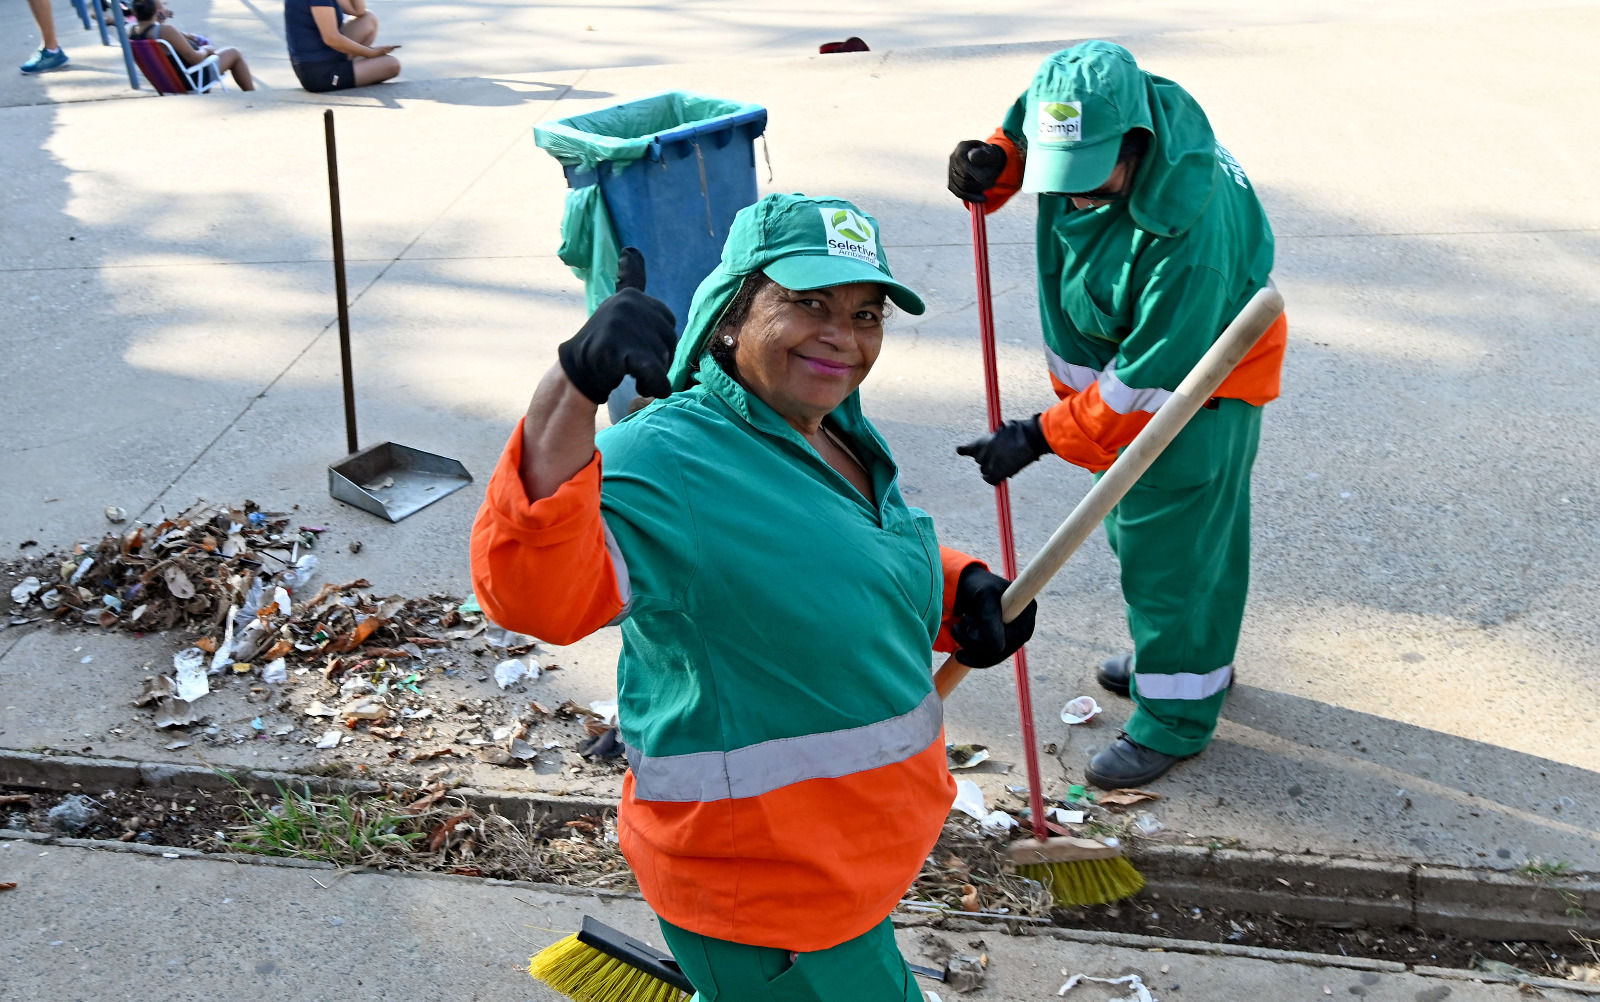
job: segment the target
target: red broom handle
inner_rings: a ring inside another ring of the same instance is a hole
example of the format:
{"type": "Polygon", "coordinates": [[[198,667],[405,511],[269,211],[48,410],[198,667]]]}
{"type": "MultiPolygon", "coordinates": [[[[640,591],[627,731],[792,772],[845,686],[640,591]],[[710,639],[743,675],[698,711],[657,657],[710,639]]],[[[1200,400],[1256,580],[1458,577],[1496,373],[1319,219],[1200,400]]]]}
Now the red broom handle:
{"type": "MultiPolygon", "coordinates": [[[[971,216],[979,318],[988,423],[991,433],[998,431],[1003,422],[999,390],[985,211],[981,203],[967,203],[971,216]]],[[[1019,648],[1013,656],[1014,669],[1029,790],[1032,828],[1037,839],[1044,842],[1049,836],[1045,821],[1042,787],[1030,686],[1025,649],[1019,648]]],[[[994,487],[1003,568],[1006,578],[1014,580],[1018,575],[1008,481],[1003,481],[994,487]]]]}

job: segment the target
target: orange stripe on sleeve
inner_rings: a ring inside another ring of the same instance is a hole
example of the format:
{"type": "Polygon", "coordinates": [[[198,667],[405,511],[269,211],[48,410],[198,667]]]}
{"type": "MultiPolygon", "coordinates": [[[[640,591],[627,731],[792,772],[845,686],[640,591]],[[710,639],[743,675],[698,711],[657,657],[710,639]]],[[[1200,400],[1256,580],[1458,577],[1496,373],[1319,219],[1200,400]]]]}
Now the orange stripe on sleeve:
{"type": "MultiPolygon", "coordinates": [[[[1053,452],[1070,463],[1097,473],[1110,467],[1120,449],[1130,443],[1154,415],[1143,410],[1120,415],[1102,400],[1097,382],[1082,392],[1074,393],[1068,390],[1061,402],[1041,413],[1041,428],[1053,452]]],[[[1066,388],[1056,381],[1058,393],[1066,388]]]]}
{"type": "Polygon", "coordinates": [[[597,450],[591,462],[549,497],[529,503],[519,472],[524,431],[519,421],[490,480],[471,534],[471,569],[476,598],[490,619],[502,627],[531,635],[553,644],[569,644],[608,624],[624,607],[606,540],[601,511],[601,457],[597,450]]]}
{"type": "Polygon", "coordinates": [[[1024,165],[1024,157],[1015,144],[1007,137],[1002,129],[997,129],[987,142],[1002,147],[1005,151],[1007,158],[1006,166],[993,187],[985,191],[986,200],[984,204],[985,215],[996,211],[1008,201],[1010,197],[1020,190],[1024,165]]]}
{"type": "Polygon", "coordinates": [[[949,630],[955,619],[953,611],[960,574],[969,566],[976,563],[988,570],[986,563],[961,551],[941,546],[941,560],[944,580],[943,607],[940,629],[932,649],[952,654],[957,647],[949,630]]]}

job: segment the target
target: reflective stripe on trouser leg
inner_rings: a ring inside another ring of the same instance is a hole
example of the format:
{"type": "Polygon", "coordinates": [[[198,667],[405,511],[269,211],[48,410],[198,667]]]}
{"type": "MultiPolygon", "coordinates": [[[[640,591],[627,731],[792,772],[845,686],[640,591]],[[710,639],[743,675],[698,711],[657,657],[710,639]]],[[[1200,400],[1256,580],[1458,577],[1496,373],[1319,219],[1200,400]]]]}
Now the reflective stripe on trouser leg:
{"type": "Polygon", "coordinates": [[[923,1002],[923,995],[896,944],[892,924],[888,918],[864,934],[826,950],[800,954],[792,964],[787,950],[746,945],[699,935],[658,918],[666,945],[705,1002],[923,1002]]]}
{"type": "Polygon", "coordinates": [[[1105,521],[1108,537],[1120,563],[1122,588],[1136,656],[1130,694],[1137,705],[1125,729],[1133,741],[1171,755],[1193,755],[1208,745],[1226,695],[1248,591],[1250,477],[1259,438],[1260,408],[1225,398],[1216,409],[1202,409],[1105,521]]]}

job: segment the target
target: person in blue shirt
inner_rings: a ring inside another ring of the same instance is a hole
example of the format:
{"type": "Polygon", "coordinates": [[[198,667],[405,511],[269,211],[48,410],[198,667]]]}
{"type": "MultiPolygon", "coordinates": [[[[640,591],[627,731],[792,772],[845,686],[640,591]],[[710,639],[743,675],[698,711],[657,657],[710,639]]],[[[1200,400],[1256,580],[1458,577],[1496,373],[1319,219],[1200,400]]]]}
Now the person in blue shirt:
{"type": "Polygon", "coordinates": [[[366,8],[365,0],[284,0],[285,31],[288,51],[293,69],[302,86],[309,92],[325,92],[374,84],[397,76],[402,69],[399,60],[391,54],[398,45],[374,45],[378,30],[378,18],[366,8]]]}

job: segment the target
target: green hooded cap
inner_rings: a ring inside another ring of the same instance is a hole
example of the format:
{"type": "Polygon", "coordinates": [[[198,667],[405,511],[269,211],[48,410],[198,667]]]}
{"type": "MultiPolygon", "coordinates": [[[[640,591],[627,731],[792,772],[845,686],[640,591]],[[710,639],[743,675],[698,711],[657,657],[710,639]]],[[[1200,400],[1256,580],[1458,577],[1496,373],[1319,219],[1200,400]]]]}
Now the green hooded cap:
{"type": "Polygon", "coordinates": [[[798,290],[825,288],[859,282],[874,282],[884,286],[887,295],[901,310],[920,316],[925,308],[920,296],[892,276],[881,240],[877,221],[846,200],[791,194],[770,194],[739,212],[733,221],[720,263],[697,288],[669,375],[673,391],[686,389],[711,336],[746,277],[759,271],[786,288],[798,290]]]}

